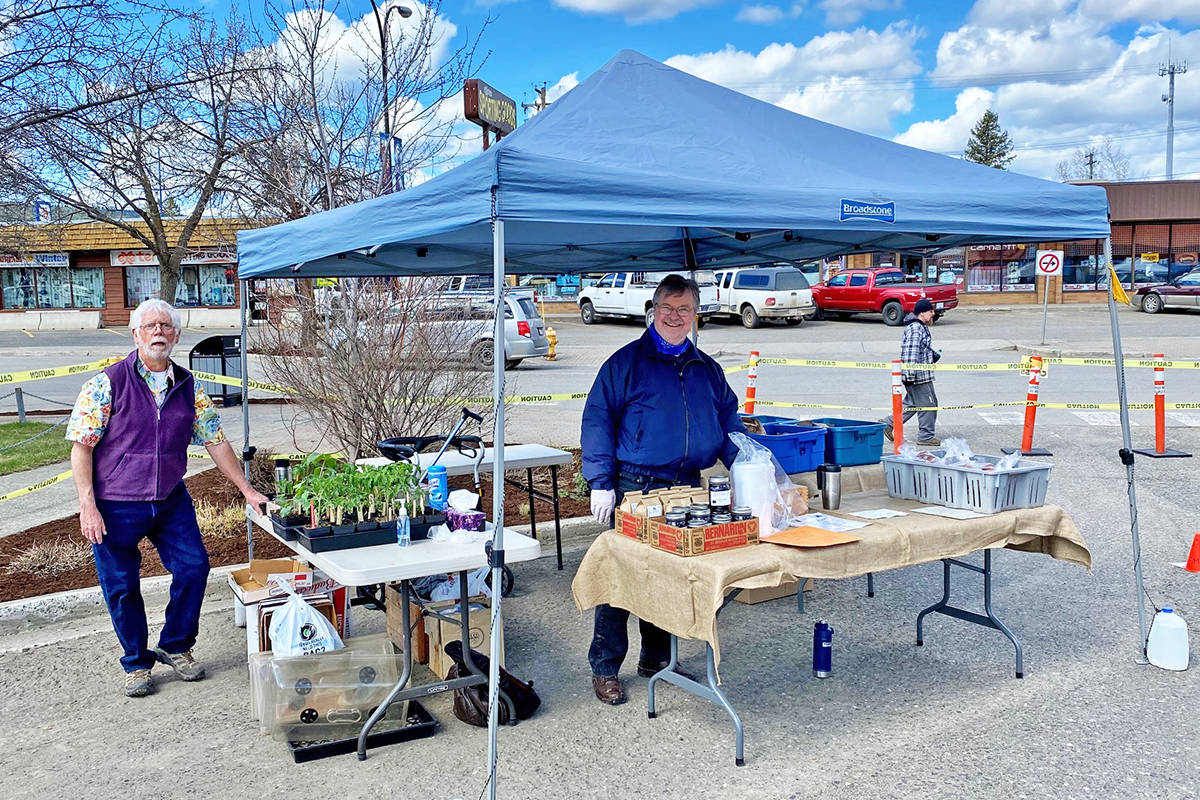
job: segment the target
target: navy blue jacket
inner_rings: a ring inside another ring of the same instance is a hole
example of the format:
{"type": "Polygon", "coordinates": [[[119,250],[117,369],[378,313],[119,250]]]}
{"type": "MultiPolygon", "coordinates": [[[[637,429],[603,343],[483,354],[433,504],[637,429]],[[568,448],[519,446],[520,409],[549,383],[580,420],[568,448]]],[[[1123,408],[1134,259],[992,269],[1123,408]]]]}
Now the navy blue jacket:
{"type": "Polygon", "coordinates": [[[648,329],[639,339],[621,348],[603,364],[589,393],[583,413],[581,437],[583,474],[592,489],[613,489],[620,469],[666,480],[684,482],[695,480],[700,470],[713,466],[719,456],[728,467],[738,451],[726,434],[745,431],[738,412],[738,400],[726,380],[722,369],[713,359],[693,346],[675,358],[659,353],[648,329]]]}

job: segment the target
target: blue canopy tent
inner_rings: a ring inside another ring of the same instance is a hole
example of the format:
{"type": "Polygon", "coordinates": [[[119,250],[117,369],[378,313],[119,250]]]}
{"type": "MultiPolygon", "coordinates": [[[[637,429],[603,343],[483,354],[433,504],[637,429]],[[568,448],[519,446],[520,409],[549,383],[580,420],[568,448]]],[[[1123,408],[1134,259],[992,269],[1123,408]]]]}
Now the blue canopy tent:
{"type": "MultiPolygon", "coordinates": [[[[471,161],[416,187],[272,227],[239,232],[239,279],[493,273],[497,310],[505,274],[699,269],[804,259],[869,250],[927,251],[970,244],[1104,238],[1109,235],[1107,196],[1101,187],[1063,185],[990,168],[900,145],[801,116],[679,71],[632,51],[623,51],[545,111],[471,161]]],[[[495,320],[495,472],[503,473],[503,319],[495,320]]],[[[502,481],[494,482],[495,550],[502,550],[502,481]]],[[[494,798],[495,726],[489,733],[490,789],[494,798]]],[[[492,624],[499,624],[502,606],[497,596],[492,624]]],[[[498,660],[492,652],[493,688],[498,660]]]]}

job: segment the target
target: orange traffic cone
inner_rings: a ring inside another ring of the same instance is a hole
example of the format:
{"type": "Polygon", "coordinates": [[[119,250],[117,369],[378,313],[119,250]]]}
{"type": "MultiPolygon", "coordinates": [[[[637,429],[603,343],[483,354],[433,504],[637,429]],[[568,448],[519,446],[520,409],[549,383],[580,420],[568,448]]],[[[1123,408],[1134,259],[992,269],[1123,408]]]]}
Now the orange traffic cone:
{"type": "Polygon", "coordinates": [[[1200,533],[1196,533],[1194,538],[1188,558],[1184,568],[1188,572],[1200,573],[1200,533]]]}

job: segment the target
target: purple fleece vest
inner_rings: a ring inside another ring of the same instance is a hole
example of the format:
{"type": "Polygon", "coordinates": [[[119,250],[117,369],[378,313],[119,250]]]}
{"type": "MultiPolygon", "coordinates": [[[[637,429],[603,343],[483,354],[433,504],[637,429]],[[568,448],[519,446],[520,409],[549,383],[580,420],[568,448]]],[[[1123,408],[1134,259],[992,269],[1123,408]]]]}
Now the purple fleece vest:
{"type": "Polygon", "coordinates": [[[161,409],[157,408],[152,392],[137,370],[137,352],[133,351],[127,358],[105,369],[112,386],[112,412],[103,436],[93,451],[93,485],[96,498],[121,501],[153,501],[165,499],[180,483],[186,471],[186,449],[191,441],[195,416],[194,385],[191,373],[172,363],[172,374],[175,380],[161,409]]]}

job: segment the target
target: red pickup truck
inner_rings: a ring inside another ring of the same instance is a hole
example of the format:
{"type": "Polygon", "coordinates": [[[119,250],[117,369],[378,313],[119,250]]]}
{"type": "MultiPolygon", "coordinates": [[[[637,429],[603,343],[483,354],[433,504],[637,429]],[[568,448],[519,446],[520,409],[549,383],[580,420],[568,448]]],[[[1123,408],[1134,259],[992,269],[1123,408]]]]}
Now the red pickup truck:
{"type": "Polygon", "coordinates": [[[935,318],[940,318],[945,311],[958,306],[957,293],[954,285],[906,283],[904,272],[893,268],[845,270],[827,280],[812,287],[813,301],[817,308],[817,319],[826,318],[832,314],[843,316],[858,313],[881,313],[885,322],[892,326],[901,325],[906,315],[912,312],[917,301],[922,298],[928,298],[935,307],[935,318]]]}

